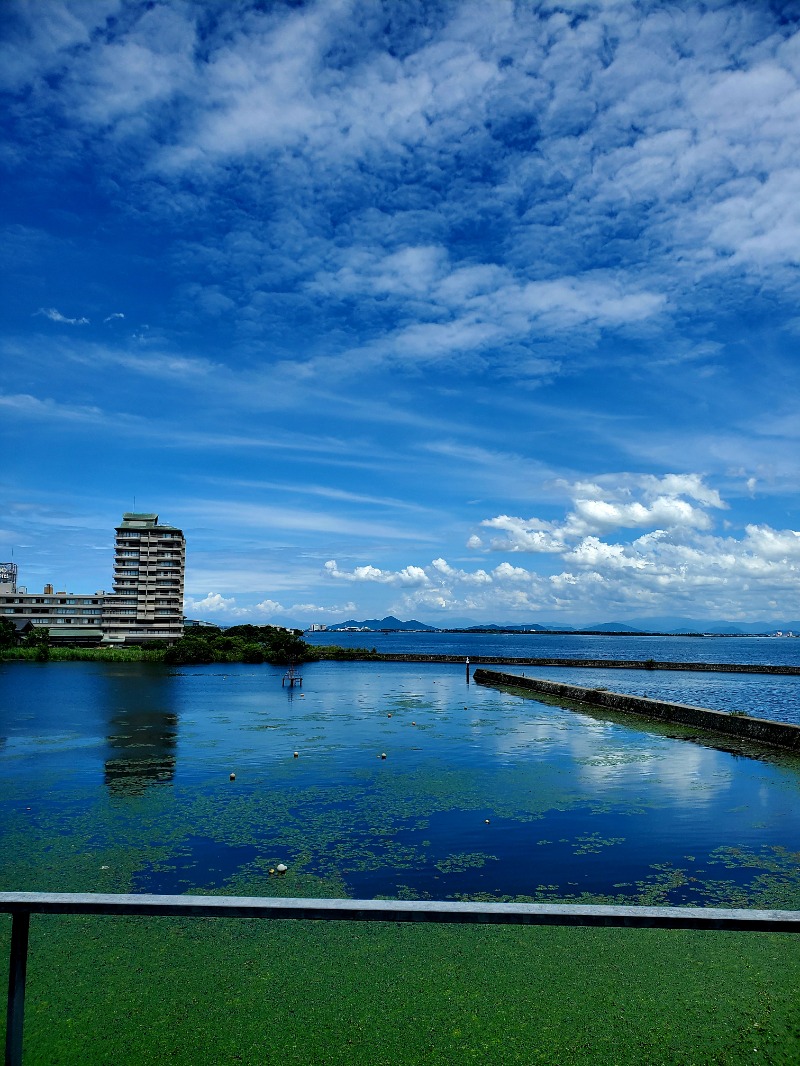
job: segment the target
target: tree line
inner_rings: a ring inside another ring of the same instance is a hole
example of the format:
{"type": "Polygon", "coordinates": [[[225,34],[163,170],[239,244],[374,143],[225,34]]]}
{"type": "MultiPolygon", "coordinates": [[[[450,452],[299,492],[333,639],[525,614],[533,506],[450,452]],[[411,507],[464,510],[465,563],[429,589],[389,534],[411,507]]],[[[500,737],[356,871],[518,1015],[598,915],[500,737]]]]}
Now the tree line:
{"type": "Polygon", "coordinates": [[[180,640],[172,644],[159,641],[149,641],[143,646],[100,646],[85,648],[50,645],[47,628],[41,627],[31,628],[25,635],[20,635],[11,621],[0,619],[0,652],[7,658],[21,658],[45,661],[51,658],[142,660],[176,665],[221,662],[267,663],[281,665],[326,659],[363,659],[377,656],[376,649],[312,646],[302,639],[302,630],[263,625],[243,624],[224,629],[214,626],[188,627],[180,640]]]}

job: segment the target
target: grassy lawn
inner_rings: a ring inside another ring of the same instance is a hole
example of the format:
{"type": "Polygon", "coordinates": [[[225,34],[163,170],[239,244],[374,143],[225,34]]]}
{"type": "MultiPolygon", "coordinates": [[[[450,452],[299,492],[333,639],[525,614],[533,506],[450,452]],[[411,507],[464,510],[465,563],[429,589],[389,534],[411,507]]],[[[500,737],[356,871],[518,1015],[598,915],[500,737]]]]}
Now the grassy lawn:
{"type": "MultiPolygon", "coordinates": [[[[800,1054],[800,941],[789,934],[424,925],[201,919],[32,916],[25,1050],[25,1064],[254,1064],[454,1064],[483,1061],[506,1063],[699,1064],[798,1063],[800,1054]]],[[[3,944],[8,945],[11,919],[4,919],[3,944]]]]}

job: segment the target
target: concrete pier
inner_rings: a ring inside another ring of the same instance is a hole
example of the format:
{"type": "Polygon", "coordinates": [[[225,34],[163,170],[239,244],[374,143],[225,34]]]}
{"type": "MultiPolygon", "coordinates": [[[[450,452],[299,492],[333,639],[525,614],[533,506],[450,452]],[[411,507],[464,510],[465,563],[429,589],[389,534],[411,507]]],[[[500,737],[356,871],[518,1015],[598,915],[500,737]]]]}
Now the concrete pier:
{"type": "Polygon", "coordinates": [[[706,731],[800,753],[800,726],[731,713],[574,685],[555,682],[492,670],[476,669],[472,679],[479,684],[520,688],[616,711],[663,722],[699,728],[706,731]]]}

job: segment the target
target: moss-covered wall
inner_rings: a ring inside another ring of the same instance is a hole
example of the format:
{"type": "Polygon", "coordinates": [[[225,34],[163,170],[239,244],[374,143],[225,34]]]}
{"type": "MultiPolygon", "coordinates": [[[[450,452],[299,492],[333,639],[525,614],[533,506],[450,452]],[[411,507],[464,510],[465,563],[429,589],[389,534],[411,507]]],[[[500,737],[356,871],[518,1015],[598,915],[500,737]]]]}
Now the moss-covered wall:
{"type": "Polygon", "coordinates": [[[475,669],[473,677],[476,683],[490,685],[505,685],[526,689],[657,720],[702,728],[711,732],[737,737],[793,751],[800,752],[800,726],[680,704],[551,681],[484,669],[475,669]]]}

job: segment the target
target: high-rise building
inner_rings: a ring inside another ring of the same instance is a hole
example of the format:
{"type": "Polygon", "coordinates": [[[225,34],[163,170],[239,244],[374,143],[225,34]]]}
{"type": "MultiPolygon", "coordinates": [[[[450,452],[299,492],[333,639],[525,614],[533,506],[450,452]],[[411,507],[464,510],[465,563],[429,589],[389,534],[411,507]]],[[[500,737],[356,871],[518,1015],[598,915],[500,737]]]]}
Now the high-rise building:
{"type": "Polygon", "coordinates": [[[113,593],[99,591],[92,594],[55,591],[52,584],[45,584],[42,594],[28,593],[27,588],[17,585],[17,564],[0,562],[0,616],[12,621],[18,630],[26,631],[30,626],[47,628],[51,639],[60,643],[142,644],[155,640],[174,642],[183,636],[183,600],[185,557],[185,540],[182,530],[160,523],[157,514],[126,513],[116,530],[113,593]]]}
{"type": "Polygon", "coordinates": [[[185,539],[182,531],[174,526],[159,523],[159,515],[152,513],[125,513],[116,529],[113,595],[107,597],[104,605],[103,626],[107,640],[114,642],[139,643],[152,639],[177,640],[183,635],[183,602],[185,555],[185,539]]]}

